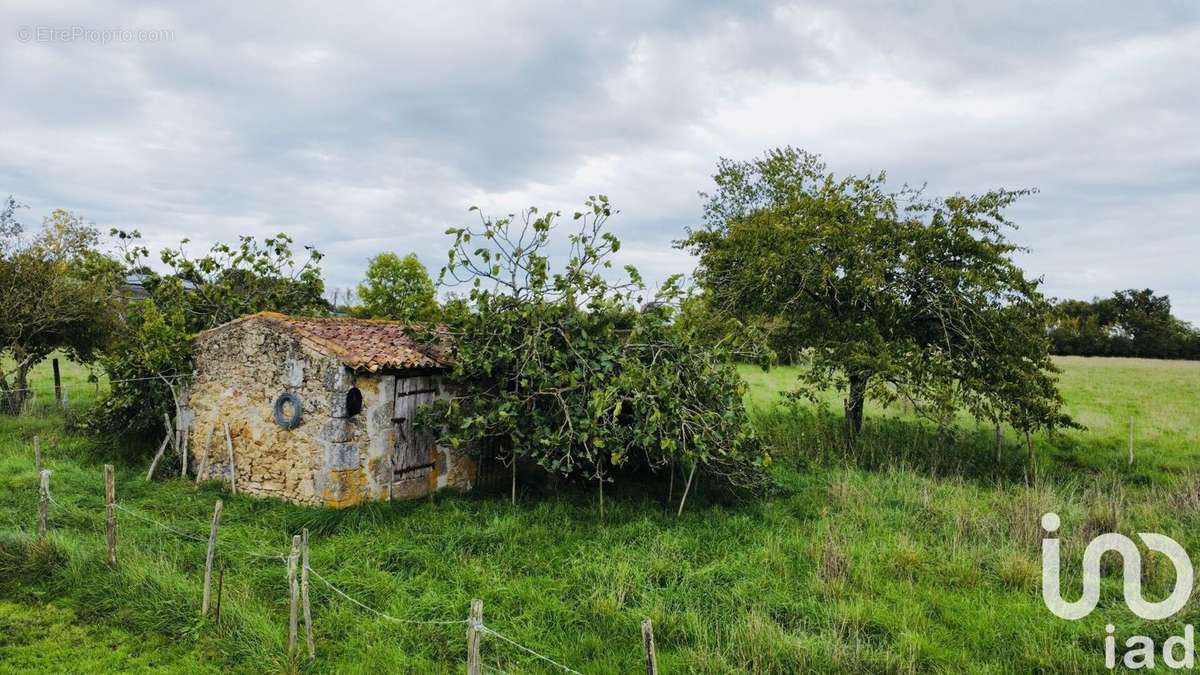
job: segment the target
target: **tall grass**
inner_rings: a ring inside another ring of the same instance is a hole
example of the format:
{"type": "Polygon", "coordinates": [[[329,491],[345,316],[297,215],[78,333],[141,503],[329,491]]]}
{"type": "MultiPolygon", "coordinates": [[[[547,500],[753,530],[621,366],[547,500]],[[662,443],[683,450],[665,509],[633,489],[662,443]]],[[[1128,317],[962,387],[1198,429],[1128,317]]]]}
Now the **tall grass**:
{"type": "MultiPolygon", "coordinates": [[[[286,652],[287,595],[283,561],[258,556],[282,554],[302,526],[313,532],[313,568],[346,592],[392,617],[422,621],[465,618],[470,598],[483,598],[485,624],[584,673],[628,673],[640,669],[640,620],[653,618],[662,672],[1090,672],[1102,670],[1103,625],[1114,622],[1119,633],[1164,637],[1197,618],[1194,605],[1169,622],[1145,623],[1125,611],[1114,581],[1106,581],[1100,608],[1086,620],[1068,623],[1049,614],[1039,596],[1040,515],[1052,509],[1062,516],[1067,595],[1079,593],[1078,562],[1086,539],[1101,531],[1157,531],[1176,537],[1189,551],[1200,551],[1200,485],[1177,432],[1164,429],[1130,468],[1108,452],[1104,433],[1092,453],[1086,436],[1038,438],[1039,479],[1027,481],[1025,449],[1010,436],[997,465],[992,430],[966,425],[948,432],[888,414],[872,415],[854,450],[846,448],[837,417],[822,410],[778,406],[760,382],[754,393],[756,425],[772,445],[779,490],[764,498],[731,500],[702,480],[680,519],[667,514],[663,482],[634,482],[606,494],[605,518],[600,517],[593,486],[564,484],[552,491],[525,484],[515,509],[504,494],[486,491],[333,511],[227,494],[220,485],[195,486],[178,480],[145,483],[141,466],[118,467],[118,497],[126,507],[186,533],[204,536],[215,498],[226,502],[218,559],[225,581],[220,624],[198,617],[205,544],[173,535],[120,513],[120,567],[111,571],[103,562],[101,465],[113,451],[70,431],[59,416],[0,420],[0,627],[18,626],[0,636],[0,669],[62,671],[93,662],[98,669],[254,672],[460,672],[466,638],[462,625],[396,625],[357,609],[312,580],[318,659],[291,663],[286,652]],[[36,490],[30,439],[40,433],[53,479],[52,536],[42,544],[32,536],[36,490]],[[52,632],[62,640],[39,639],[33,615],[52,632]]],[[[556,672],[553,668],[496,639],[484,639],[484,663],[507,672],[556,672]]],[[[1162,598],[1173,582],[1171,566],[1153,563],[1146,568],[1148,595],[1162,598]]]]}

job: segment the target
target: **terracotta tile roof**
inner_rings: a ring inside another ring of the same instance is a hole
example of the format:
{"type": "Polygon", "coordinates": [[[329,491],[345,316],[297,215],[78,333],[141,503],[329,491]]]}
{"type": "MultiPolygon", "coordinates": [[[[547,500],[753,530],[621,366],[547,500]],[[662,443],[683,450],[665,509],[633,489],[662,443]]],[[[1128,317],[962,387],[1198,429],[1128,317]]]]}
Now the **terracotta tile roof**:
{"type": "Polygon", "coordinates": [[[202,336],[245,321],[261,320],[298,334],[309,347],[319,352],[329,354],[354,370],[370,372],[427,368],[443,368],[450,366],[451,342],[444,330],[439,332],[440,339],[431,343],[419,343],[412,334],[419,326],[391,321],[337,318],[297,317],[271,312],[259,312],[222,325],[204,332],[202,336]]]}

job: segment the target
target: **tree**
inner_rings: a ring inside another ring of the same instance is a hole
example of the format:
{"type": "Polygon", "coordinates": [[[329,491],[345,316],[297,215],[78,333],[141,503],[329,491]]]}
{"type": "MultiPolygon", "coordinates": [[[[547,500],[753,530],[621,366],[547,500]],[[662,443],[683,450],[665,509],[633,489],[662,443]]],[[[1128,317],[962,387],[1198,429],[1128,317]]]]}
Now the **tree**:
{"type": "Polygon", "coordinates": [[[113,296],[121,277],[119,264],[95,250],[99,237],[96,228],[71,212],[59,209],[46,218],[42,229],[28,242],[22,238],[23,229],[15,218],[16,203],[10,197],[0,214],[0,304],[4,309],[4,319],[0,324],[0,354],[9,363],[0,369],[0,401],[7,413],[19,412],[28,396],[28,371],[55,350],[65,350],[81,363],[92,360],[111,334],[114,327],[113,296]]]}
{"type": "Polygon", "coordinates": [[[16,217],[17,210],[26,207],[16,202],[14,198],[10,195],[7,199],[0,203],[0,256],[6,255],[20,243],[23,227],[16,217]]]}
{"type": "Polygon", "coordinates": [[[438,309],[434,285],[426,269],[415,255],[411,253],[402,258],[393,253],[382,253],[370,259],[364,282],[358,286],[358,294],[366,310],[372,317],[405,321],[426,321],[435,317],[438,309]]]}
{"type": "Polygon", "coordinates": [[[1110,327],[1101,321],[1100,303],[1105,301],[1062,300],[1054,303],[1052,319],[1047,333],[1052,341],[1052,353],[1062,355],[1076,355],[1095,356],[1112,355],[1110,327]]]}
{"type": "Polygon", "coordinates": [[[1183,338],[1180,322],[1172,316],[1170,298],[1165,295],[1158,296],[1150,289],[1115,291],[1111,300],[1114,310],[1116,323],[1132,343],[1132,355],[1142,357],[1174,358],[1179,356],[1183,338]]]}
{"type": "Polygon", "coordinates": [[[1057,302],[1054,307],[1054,317],[1049,329],[1054,353],[1090,356],[1116,356],[1154,358],[1196,358],[1195,346],[1200,338],[1200,332],[1184,321],[1172,316],[1170,298],[1165,295],[1156,295],[1152,289],[1115,291],[1110,297],[1090,301],[1066,300],[1057,302]]]}
{"type": "Polygon", "coordinates": [[[930,199],[920,190],[887,191],[885,174],[836,178],[815,154],[783,147],[746,163],[722,158],[715,176],[716,192],[706,196],[704,227],[692,230],[681,245],[700,257],[697,279],[714,306],[742,319],[778,321],[807,366],[799,393],[810,396],[828,386],[844,387],[847,431],[851,440],[862,428],[865,400],[906,397],[920,410],[941,418],[947,410],[961,405],[980,418],[1007,421],[1023,429],[1049,428],[1072,423],[1062,412],[1044,329],[1049,305],[1011,257],[1019,248],[1007,240],[1005,209],[1030,191],[995,190],[981,195],[930,199]]]}
{"type": "Polygon", "coordinates": [[[498,220],[481,216],[479,227],[448,230],[455,240],[441,278],[445,284],[470,286],[469,303],[450,315],[456,342],[453,372],[456,395],[424,409],[417,419],[449,445],[480,448],[499,447],[501,457],[525,459],[556,475],[587,477],[604,485],[620,467],[662,467],[678,461],[739,485],[752,486],[765,480],[761,467],[768,459],[751,428],[741,398],[745,388],[724,352],[707,348],[671,325],[680,295],[677,279],[667,283],[648,307],[641,309],[643,287],[636,269],[627,266],[624,277],[611,279],[605,274],[621,244],[604,226],[613,212],[604,196],[597,196],[573,217],[580,228],[569,236],[564,265],[553,272],[548,255],[559,212],[541,213],[535,208],[498,220]]]}
{"type": "MultiPolygon", "coordinates": [[[[178,248],[162,250],[159,257],[171,272],[150,278],[151,295],[162,311],[174,307],[182,311],[184,325],[189,331],[196,332],[222,324],[245,315],[265,310],[299,314],[325,314],[329,307],[324,298],[324,284],[318,264],[324,256],[311,246],[305,246],[306,257],[298,261],[292,250],[293,240],[285,233],[262,239],[261,243],[253,236],[240,236],[236,245],[215,243],[204,256],[193,258],[186,249],[187,239],[182,240],[178,248]]],[[[137,268],[137,256],[145,257],[148,252],[134,248],[130,266],[137,268]]]]}
{"type": "Polygon", "coordinates": [[[92,423],[101,431],[137,435],[156,431],[160,416],[144,414],[146,410],[173,410],[174,383],[185,379],[192,369],[191,338],[198,332],[249,314],[266,310],[305,315],[323,315],[328,311],[319,264],[322,254],[311,247],[303,247],[307,255],[298,260],[292,252],[292,239],[283,233],[260,241],[250,236],[240,236],[237,245],[216,243],[203,255],[194,258],[186,249],[186,238],[178,247],[161,250],[159,257],[167,269],[163,274],[154,273],[146,264],[150,251],[138,243],[140,233],[113,230],[111,234],[124,244],[126,271],[143,275],[149,298],[129,303],[122,328],[100,360],[113,384],[109,393],[100,403],[92,423]]]}
{"type": "Polygon", "coordinates": [[[739,360],[757,362],[767,366],[777,360],[780,355],[773,350],[772,334],[774,327],[769,321],[755,321],[747,322],[714,306],[707,294],[693,291],[681,299],[672,320],[675,329],[688,335],[690,339],[706,346],[728,352],[739,360]]]}

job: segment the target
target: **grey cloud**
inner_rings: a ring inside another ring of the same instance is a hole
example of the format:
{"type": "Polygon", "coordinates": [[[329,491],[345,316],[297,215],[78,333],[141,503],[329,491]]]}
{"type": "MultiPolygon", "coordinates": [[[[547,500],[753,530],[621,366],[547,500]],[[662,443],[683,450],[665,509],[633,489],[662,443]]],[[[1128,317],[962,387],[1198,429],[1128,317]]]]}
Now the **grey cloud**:
{"type": "Polygon", "coordinates": [[[38,44],[0,35],[0,77],[7,100],[0,113],[0,192],[11,192],[42,214],[57,205],[75,209],[101,224],[140,228],[152,243],[167,244],[189,235],[198,245],[243,234],[285,230],[329,253],[324,269],[332,286],[355,284],[369,255],[383,250],[416,251],[435,272],[444,258],[444,227],[469,221],[465,208],[475,203],[501,213],[533,204],[570,209],[589,194],[605,191],[624,212],[612,222],[651,281],[691,269],[691,260],[669,244],[699,218],[699,197],[718,156],[749,157],[772,145],[793,144],[822,153],[838,172],[886,170],[896,182],[928,182],[931,192],[977,191],[1000,185],[1042,189],[1015,209],[1019,240],[1034,249],[1023,261],[1053,295],[1087,297],[1134,285],[1170,293],[1180,314],[1200,323],[1200,284],[1192,270],[1199,246],[1194,214],[1200,210],[1200,138],[1196,138],[1200,28],[1194,3],[1045,3],[974,5],[937,1],[899,8],[893,3],[537,3],[370,3],[354,9],[332,4],[245,3],[214,12],[203,4],[51,3],[0,10],[4,25],[168,28],[175,39],[160,44],[38,44]]]}

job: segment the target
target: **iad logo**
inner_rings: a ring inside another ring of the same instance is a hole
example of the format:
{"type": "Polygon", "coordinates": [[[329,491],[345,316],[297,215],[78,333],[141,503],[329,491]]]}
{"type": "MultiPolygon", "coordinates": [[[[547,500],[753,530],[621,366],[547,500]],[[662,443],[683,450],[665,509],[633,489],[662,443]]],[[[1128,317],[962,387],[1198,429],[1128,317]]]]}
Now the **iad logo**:
{"type": "MultiPolygon", "coordinates": [[[[1060,548],[1058,539],[1049,537],[1042,540],[1043,598],[1051,612],[1064,619],[1075,620],[1085,617],[1094,610],[1099,600],[1101,575],[1100,566],[1101,556],[1110,550],[1119,553],[1123,561],[1124,598],[1131,611],[1142,619],[1155,620],[1167,618],[1181,610],[1190,596],[1193,588],[1193,569],[1186,551],[1170,537],[1155,533],[1137,533],[1148,549],[1165,554],[1175,567],[1176,583],[1173,591],[1166,599],[1159,602],[1148,602],[1143,598],[1141,590],[1141,554],[1132,540],[1118,533],[1105,533],[1094,538],[1086,547],[1083,560],[1083,594],[1078,601],[1068,602],[1063,599],[1060,587],[1060,548]]],[[[1042,518],[1042,527],[1049,533],[1056,533],[1061,523],[1056,513],[1046,513],[1042,518]]]]}
{"type": "MultiPolygon", "coordinates": [[[[1115,533],[1105,533],[1094,538],[1086,547],[1083,559],[1083,591],[1079,601],[1069,602],[1063,599],[1060,586],[1060,541],[1053,536],[1042,539],[1042,595],[1047,608],[1059,618],[1074,620],[1084,618],[1095,609],[1099,601],[1101,574],[1100,562],[1103,554],[1111,551],[1120,554],[1123,564],[1123,592],[1125,602],[1133,613],[1145,620],[1165,619],[1179,612],[1187,603],[1193,588],[1193,569],[1187,552],[1174,539],[1158,533],[1138,533],[1138,537],[1150,551],[1162,553],[1173,563],[1176,576],[1175,586],[1167,598],[1158,602],[1148,602],[1141,593],[1141,553],[1131,538],[1115,533]]],[[[1192,668],[1194,645],[1193,626],[1187,625],[1182,636],[1171,636],[1163,642],[1162,655],[1163,664],[1171,668],[1192,668]],[[1183,652],[1182,658],[1175,655],[1180,648],[1183,652]]],[[[1146,636],[1131,636],[1124,644],[1131,649],[1124,654],[1123,665],[1130,669],[1153,668],[1155,664],[1154,641],[1146,636]]],[[[1106,666],[1111,669],[1116,667],[1114,627],[1110,624],[1106,628],[1105,648],[1106,666]]],[[[1061,524],[1056,513],[1045,513],[1040,521],[1046,533],[1056,533],[1061,524]]]]}

